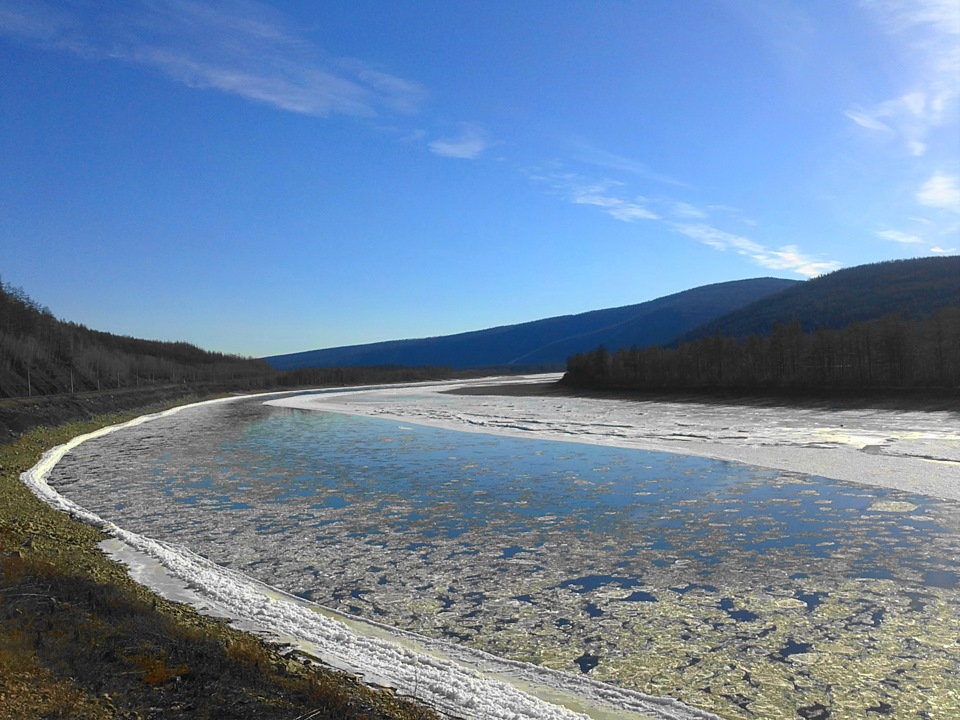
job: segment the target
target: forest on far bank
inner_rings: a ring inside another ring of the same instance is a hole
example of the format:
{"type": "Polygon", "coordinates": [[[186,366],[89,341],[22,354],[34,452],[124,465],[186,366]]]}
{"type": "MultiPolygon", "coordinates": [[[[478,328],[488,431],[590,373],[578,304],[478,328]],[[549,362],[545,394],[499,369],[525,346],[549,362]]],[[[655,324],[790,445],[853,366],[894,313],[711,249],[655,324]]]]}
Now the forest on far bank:
{"type": "Polygon", "coordinates": [[[768,336],[752,334],[740,339],[719,334],[669,347],[620,349],[612,352],[603,347],[570,357],[563,382],[568,385],[638,390],[687,391],[724,389],[756,391],[800,390],[869,390],[889,388],[960,388],[960,307],[950,305],[925,318],[906,318],[897,312],[839,329],[804,331],[799,321],[776,323],[768,336]]]}

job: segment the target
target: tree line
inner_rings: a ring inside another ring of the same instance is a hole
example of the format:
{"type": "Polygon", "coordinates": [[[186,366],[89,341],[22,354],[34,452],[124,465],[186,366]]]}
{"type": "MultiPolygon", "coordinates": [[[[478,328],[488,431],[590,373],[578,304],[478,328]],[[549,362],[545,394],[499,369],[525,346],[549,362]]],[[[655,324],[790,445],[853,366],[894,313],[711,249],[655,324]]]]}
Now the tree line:
{"type": "Polygon", "coordinates": [[[574,385],[645,390],[762,389],[866,389],[931,387],[960,388],[960,307],[949,306],[924,319],[907,319],[897,313],[835,329],[804,330],[798,321],[775,324],[772,332],[765,336],[752,334],[742,339],[715,335],[669,347],[630,348],[610,352],[604,347],[569,358],[563,382],[574,385]]]}
{"type": "Polygon", "coordinates": [[[455,373],[450,367],[363,366],[345,366],[341,367],[304,368],[276,373],[275,385],[282,387],[324,386],[342,386],[380,383],[384,384],[406,382],[423,382],[451,378],[464,373],[455,373]]]}
{"type": "Polygon", "coordinates": [[[319,368],[279,372],[262,360],[208,351],[187,343],[145,340],[93,330],[82,325],[57,319],[48,308],[36,302],[21,288],[0,282],[0,397],[30,396],[187,383],[213,385],[234,389],[261,389],[307,385],[338,385],[442,379],[453,375],[449,368],[319,368]]]}

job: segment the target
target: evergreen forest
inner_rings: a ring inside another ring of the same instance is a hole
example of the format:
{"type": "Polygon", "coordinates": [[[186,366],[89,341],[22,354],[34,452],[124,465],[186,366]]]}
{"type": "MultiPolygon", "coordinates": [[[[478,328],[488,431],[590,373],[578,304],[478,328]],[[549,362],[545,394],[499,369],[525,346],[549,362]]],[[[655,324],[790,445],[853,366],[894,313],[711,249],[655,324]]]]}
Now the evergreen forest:
{"type": "Polygon", "coordinates": [[[896,313],[874,320],[852,324],[844,328],[804,332],[799,321],[776,323],[768,336],[750,335],[743,339],[718,335],[669,347],[622,349],[612,352],[603,347],[570,357],[564,380],[567,384],[663,391],[717,389],[757,390],[807,389],[957,388],[960,384],[960,307],[945,307],[927,319],[907,319],[896,313]]]}
{"type": "Polygon", "coordinates": [[[563,382],[570,385],[650,391],[696,391],[731,390],[754,392],[800,390],[813,392],[839,390],[881,390],[891,388],[960,388],[960,256],[884,262],[845,269],[803,283],[713,321],[667,345],[642,348],[598,349],[570,356],[563,382]]]}

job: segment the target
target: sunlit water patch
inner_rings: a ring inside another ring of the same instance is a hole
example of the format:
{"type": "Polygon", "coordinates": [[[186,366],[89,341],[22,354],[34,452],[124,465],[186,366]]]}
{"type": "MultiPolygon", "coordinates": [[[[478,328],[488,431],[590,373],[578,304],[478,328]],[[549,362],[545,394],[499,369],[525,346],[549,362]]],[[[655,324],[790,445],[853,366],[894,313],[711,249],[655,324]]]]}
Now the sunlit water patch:
{"type": "Polygon", "coordinates": [[[125,528],[192,548],[215,561],[342,611],[510,657],[589,676],[646,692],[672,696],[727,717],[960,717],[960,511],[955,504],[914,495],[687,456],[413,427],[383,420],[269,408],[245,402],[193,409],[84,444],[58,466],[50,480],[62,493],[125,528]]]}

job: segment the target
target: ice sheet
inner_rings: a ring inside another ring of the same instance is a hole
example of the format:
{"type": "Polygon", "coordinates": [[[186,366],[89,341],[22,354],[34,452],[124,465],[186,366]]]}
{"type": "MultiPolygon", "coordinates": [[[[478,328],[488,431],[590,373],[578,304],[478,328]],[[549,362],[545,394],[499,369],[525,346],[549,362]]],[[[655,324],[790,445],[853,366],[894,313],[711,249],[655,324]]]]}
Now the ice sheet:
{"type": "MultiPolygon", "coordinates": [[[[135,534],[106,521],[52,490],[44,478],[66,453],[86,440],[183,409],[179,408],[156,415],[152,415],[76,438],[46,453],[38,464],[22,475],[23,482],[49,504],[113,535],[120,544],[110,543],[106,548],[129,565],[137,579],[179,600],[187,600],[206,612],[243,621],[244,627],[298,646],[303,652],[374,682],[394,687],[399,693],[416,697],[442,711],[461,717],[512,720],[565,720],[569,718],[691,720],[717,717],[666,698],[657,698],[529,664],[508,661],[483,653],[332,613],[251,578],[219,566],[183,548],[135,534]]],[[[425,391],[435,393],[437,385],[425,391]]]]}

